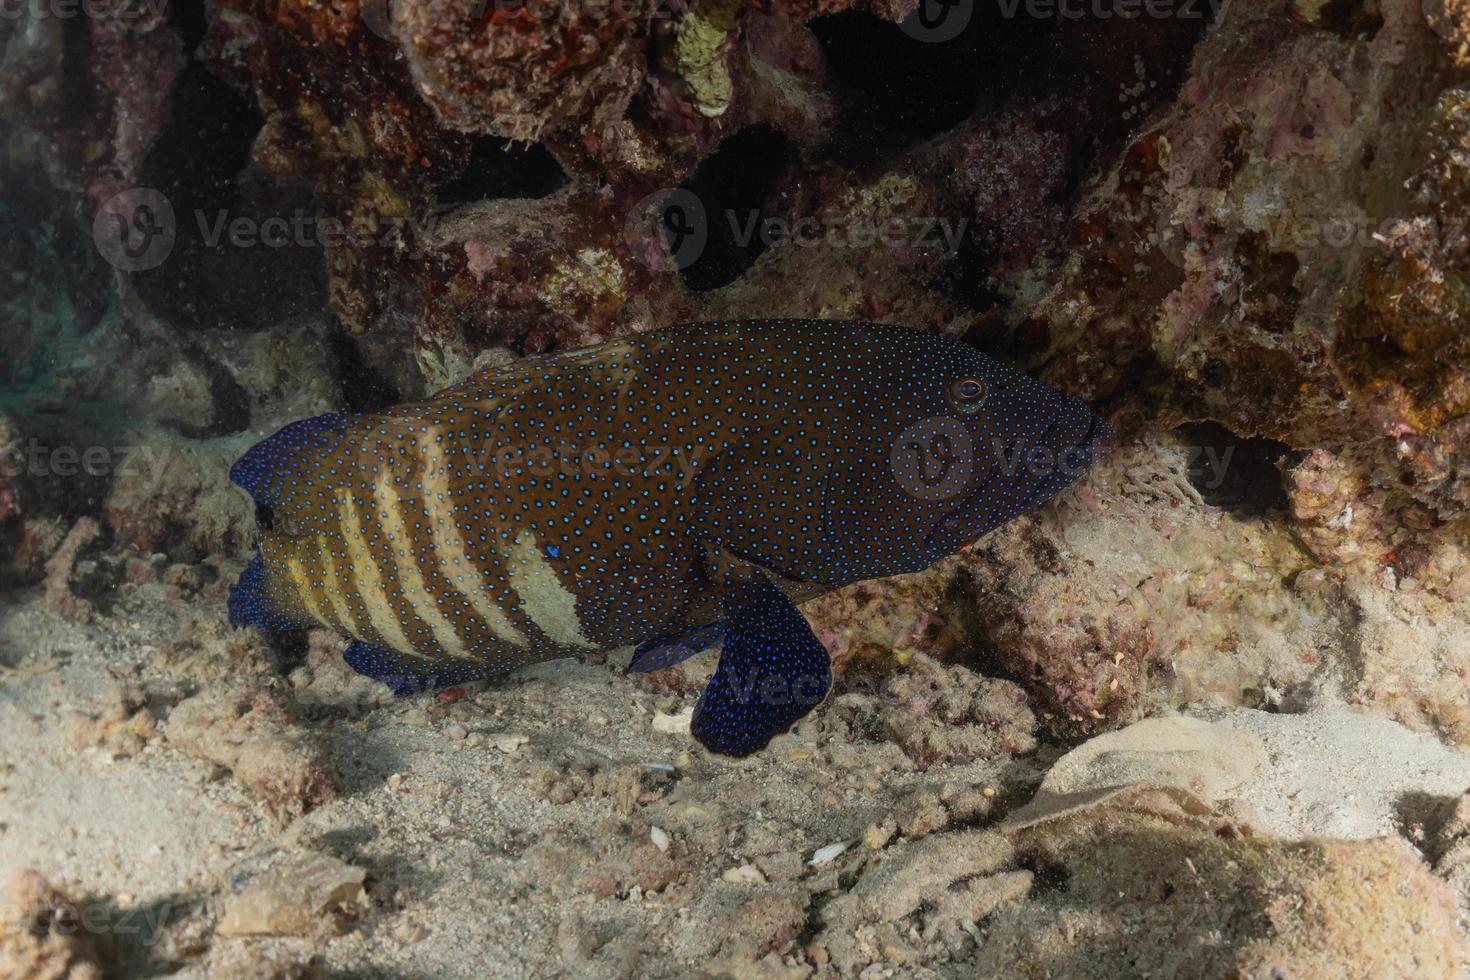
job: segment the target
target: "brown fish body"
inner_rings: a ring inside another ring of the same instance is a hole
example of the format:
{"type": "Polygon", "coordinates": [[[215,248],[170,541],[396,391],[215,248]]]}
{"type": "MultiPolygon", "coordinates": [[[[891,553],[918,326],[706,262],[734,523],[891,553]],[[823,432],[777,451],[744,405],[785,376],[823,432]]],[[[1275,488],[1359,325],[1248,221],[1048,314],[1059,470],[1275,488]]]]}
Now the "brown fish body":
{"type": "Polygon", "coordinates": [[[347,663],[405,693],[548,659],[638,642],[630,670],[656,670],[719,641],[722,659],[693,719],[694,735],[713,750],[741,756],[757,749],[819,702],[831,682],[827,653],[792,603],[853,581],[921,570],[1063,488],[1085,468],[1108,429],[1086,406],[954,341],[899,326],[820,321],[739,321],[667,328],[567,354],[533,358],[476,376],[427,399],[379,413],[328,415],[290,425],[242,456],[230,475],[252,495],[264,520],[259,554],[230,593],[231,621],[271,629],[323,625],[351,637],[347,663]],[[1043,451],[1045,466],[1017,465],[1016,450],[1043,451]]]}
{"type": "MultiPolygon", "coordinates": [[[[337,417],[318,437],[318,450],[297,455],[286,480],[302,489],[282,497],[260,547],[273,603],[282,614],[322,625],[377,646],[445,665],[460,662],[495,669],[629,643],[717,618],[720,567],[730,562],[692,535],[699,469],[733,445],[744,444],[775,420],[769,413],[752,412],[738,385],[717,383],[719,364],[786,366],[770,332],[749,325],[671,342],[663,331],[572,353],[532,358],[465,381],[432,397],[375,414],[337,417]]],[[[812,385],[792,376],[789,388],[812,385]]],[[[749,366],[736,372],[749,384],[749,366]]]]}

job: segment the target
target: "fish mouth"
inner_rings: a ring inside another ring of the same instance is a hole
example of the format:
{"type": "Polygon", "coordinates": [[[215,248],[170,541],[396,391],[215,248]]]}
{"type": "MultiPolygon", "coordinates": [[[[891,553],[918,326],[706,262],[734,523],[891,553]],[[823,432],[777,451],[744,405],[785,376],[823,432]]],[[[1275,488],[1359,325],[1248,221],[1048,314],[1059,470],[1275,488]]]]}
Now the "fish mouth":
{"type": "MultiPolygon", "coordinates": [[[[1050,470],[1039,475],[1038,483],[1055,493],[1074,482],[1110,455],[1116,446],[1116,434],[1111,422],[1089,408],[1076,422],[1063,417],[1048,428],[1039,444],[1048,448],[1050,459],[1050,470]]],[[[1068,396],[1068,400],[1085,407],[1085,403],[1068,396]]]]}
{"type": "Polygon", "coordinates": [[[944,535],[968,544],[1026,510],[1043,502],[1073,483],[1108,456],[1116,446],[1116,434],[1112,424],[1100,415],[1089,410],[1082,424],[1078,425],[1060,417],[1051,423],[1034,446],[1046,448],[1050,458],[1041,471],[1034,474],[1032,492],[1025,495],[1025,503],[1015,514],[1003,515],[992,524],[984,518],[986,497],[995,495],[998,485],[1003,481],[1016,478],[1017,471],[1029,467],[1025,457],[1029,449],[1015,444],[1007,445],[1004,455],[979,482],[962,494],[960,500],[932,529],[926,537],[926,544],[933,544],[944,535]]]}
{"type": "Polygon", "coordinates": [[[1089,430],[1083,441],[1076,448],[1083,450],[1088,458],[1084,469],[1091,469],[1108,457],[1116,449],[1117,441],[1115,428],[1107,419],[1094,412],[1089,430]]]}

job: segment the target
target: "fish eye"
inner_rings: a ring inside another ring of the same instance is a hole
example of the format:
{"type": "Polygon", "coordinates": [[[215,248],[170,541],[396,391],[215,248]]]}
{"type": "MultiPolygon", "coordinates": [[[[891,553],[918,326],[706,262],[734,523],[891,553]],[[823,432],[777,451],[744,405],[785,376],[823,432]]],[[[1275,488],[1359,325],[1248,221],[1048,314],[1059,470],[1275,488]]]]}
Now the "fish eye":
{"type": "Polygon", "coordinates": [[[951,400],[962,410],[972,410],[978,408],[985,400],[988,394],[988,387],[983,380],[976,378],[963,378],[951,383],[949,392],[951,400]]]}

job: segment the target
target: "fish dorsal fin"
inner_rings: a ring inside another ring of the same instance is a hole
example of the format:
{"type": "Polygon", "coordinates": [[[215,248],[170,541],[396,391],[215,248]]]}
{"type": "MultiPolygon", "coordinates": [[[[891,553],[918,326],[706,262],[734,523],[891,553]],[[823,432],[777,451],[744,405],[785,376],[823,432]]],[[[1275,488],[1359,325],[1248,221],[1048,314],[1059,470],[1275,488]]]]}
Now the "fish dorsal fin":
{"type": "Polygon", "coordinates": [[[256,503],[265,508],[276,508],[281,502],[280,495],[295,464],[337,443],[350,416],[343,413],[331,413],[289,424],[252,447],[230,468],[230,480],[245,490],[256,503]]]}

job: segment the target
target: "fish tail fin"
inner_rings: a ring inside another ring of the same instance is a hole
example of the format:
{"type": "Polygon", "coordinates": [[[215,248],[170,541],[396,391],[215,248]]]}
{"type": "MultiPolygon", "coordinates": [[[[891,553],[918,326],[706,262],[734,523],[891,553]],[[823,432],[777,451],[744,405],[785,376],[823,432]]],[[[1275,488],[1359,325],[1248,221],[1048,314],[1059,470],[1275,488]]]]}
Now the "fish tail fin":
{"type": "MultiPolygon", "coordinates": [[[[332,444],[334,436],[341,434],[343,414],[330,413],[290,424],[250,448],[231,467],[229,479],[247,492],[257,506],[257,523],[265,530],[270,529],[276,508],[285,502],[284,493],[291,485],[291,472],[296,461],[332,444]]],[[[258,553],[249,563],[237,582],[230,589],[228,608],[230,624],[239,627],[255,627],[265,630],[288,630],[300,628],[310,624],[288,614],[272,596],[268,585],[269,569],[262,556],[258,553]]]]}
{"type": "Polygon", "coordinates": [[[251,559],[236,583],[230,587],[227,606],[230,624],[238,628],[254,627],[269,631],[297,629],[305,625],[283,614],[278,608],[270,596],[267,584],[267,571],[262,556],[258,554],[251,559]]]}
{"type": "Polygon", "coordinates": [[[330,413],[288,424],[271,436],[257,443],[235,462],[230,471],[230,480],[243,488],[260,507],[273,510],[281,502],[282,478],[293,461],[312,450],[330,446],[330,435],[341,431],[342,413],[330,413]]]}

